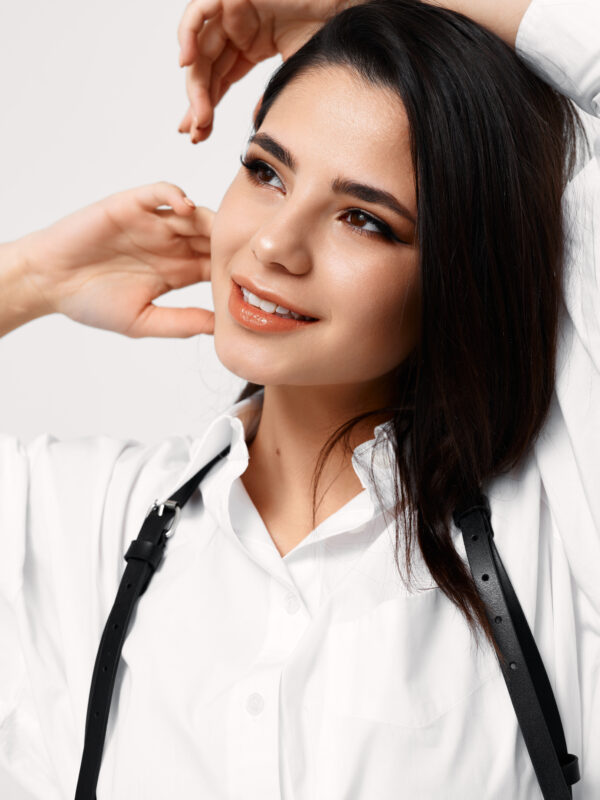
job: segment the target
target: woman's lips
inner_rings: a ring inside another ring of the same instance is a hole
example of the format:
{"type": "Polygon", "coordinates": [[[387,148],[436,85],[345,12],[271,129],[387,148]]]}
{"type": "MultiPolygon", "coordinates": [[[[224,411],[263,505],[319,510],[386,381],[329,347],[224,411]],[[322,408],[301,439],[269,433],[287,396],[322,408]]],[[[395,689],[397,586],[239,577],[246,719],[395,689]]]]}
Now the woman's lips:
{"type": "Polygon", "coordinates": [[[241,287],[232,280],[228,308],[233,319],[243,326],[250,330],[264,332],[287,332],[312,325],[318,320],[300,320],[285,318],[274,313],[269,313],[246,302],[243,298],[241,287]]]}

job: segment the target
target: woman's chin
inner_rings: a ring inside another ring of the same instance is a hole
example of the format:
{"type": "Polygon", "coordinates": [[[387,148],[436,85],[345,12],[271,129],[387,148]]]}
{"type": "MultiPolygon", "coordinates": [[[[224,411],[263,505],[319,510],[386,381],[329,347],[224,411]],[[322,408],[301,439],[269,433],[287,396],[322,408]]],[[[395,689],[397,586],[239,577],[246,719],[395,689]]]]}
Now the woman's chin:
{"type": "Polygon", "coordinates": [[[282,375],[277,375],[272,365],[266,367],[264,359],[259,358],[257,353],[248,352],[248,348],[241,347],[236,343],[225,341],[215,335],[214,343],[217,357],[221,363],[227,370],[245,381],[261,385],[267,385],[271,383],[282,383],[282,375]]]}

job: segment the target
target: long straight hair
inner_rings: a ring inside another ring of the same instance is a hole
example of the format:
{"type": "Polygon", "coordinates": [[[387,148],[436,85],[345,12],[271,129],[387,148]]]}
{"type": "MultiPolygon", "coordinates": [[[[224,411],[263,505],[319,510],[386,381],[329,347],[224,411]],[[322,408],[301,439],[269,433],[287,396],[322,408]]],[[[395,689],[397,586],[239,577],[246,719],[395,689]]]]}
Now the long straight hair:
{"type": "MultiPolygon", "coordinates": [[[[414,0],[375,0],[339,12],[275,72],[268,83],[253,126],[257,132],[274,101],[290,82],[308,71],[344,65],[370,85],[392,89],[405,109],[410,123],[412,155],[416,178],[422,307],[421,337],[414,351],[395,371],[395,405],[388,409],[395,453],[395,558],[398,569],[401,532],[404,540],[404,560],[410,580],[411,554],[415,541],[436,584],[464,615],[477,640],[481,630],[495,647],[490,625],[470,572],[453,545],[450,523],[452,510],[467,494],[520,463],[532,446],[547,414],[555,381],[557,334],[561,304],[565,236],[560,198],[576,162],[580,122],[572,103],[536,76],[502,40],[463,15],[414,0]]],[[[313,524],[318,482],[327,459],[340,439],[348,446],[350,430],[368,414],[346,421],[330,436],[319,456],[313,480],[313,524]]],[[[248,383],[238,399],[246,398],[262,387],[248,383]]]]}

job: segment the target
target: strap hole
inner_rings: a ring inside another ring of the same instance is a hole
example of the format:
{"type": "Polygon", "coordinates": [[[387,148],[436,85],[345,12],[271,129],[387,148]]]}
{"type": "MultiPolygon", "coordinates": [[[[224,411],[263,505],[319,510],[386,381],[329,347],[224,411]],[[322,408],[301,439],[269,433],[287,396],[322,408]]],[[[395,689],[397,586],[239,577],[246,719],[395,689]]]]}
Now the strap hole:
{"type": "Polygon", "coordinates": [[[477,541],[479,537],[477,534],[475,534],[471,536],[472,541],[477,541]]]}
{"type": "Polygon", "coordinates": [[[132,587],[132,583],[128,583],[126,586],[126,589],[130,589],[132,587]]]}
{"type": "Polygon", "coordinates": [[[509,667],[510,665],[511,670],[515,670],[517,669],[517,665],[516,662],[510,662],[509,667]]]}
{"type": "Polygon", "coordinates": [[[103,669],[103,672],[106,672],[108,670],[108,666],[106,665],[104,665],[102,669],[103,669]]]}
{"type": "Polygon", "coordinates": [[[112,626],[114,630],[120,629],[118,628],[120,627],[118,623],[114,623],[116,624],[112,624],[114,625],[112,626]]]}
{"type": "Polygon", "coordinates": [[[95,711],[94,714],[94,718],[97,719],[98,719],[100,715],[98,711],[95,711]]]}
{"type": "Polygon", "coordinates": [[[489,579],[489,575],[486,573],[482,575],[481,578],[484,581],[488,581],[489,579]]]}
{"type": "Polygon", "coordinates": [[[496,616],[495,618],[495,622],[497,623],[501,623],[502,621],[502,617],[500,616],[496,616]]]}

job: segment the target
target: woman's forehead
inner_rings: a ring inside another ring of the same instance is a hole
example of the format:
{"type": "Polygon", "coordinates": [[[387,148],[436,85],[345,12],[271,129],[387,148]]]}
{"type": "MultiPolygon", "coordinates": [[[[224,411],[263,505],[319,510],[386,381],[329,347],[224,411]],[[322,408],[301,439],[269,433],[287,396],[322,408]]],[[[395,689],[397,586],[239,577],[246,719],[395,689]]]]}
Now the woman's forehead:
{"type": "Polygon", "coordinates": [[[335,65],[313,69],[298,76],[284,88],[268,110],[259,129],[283,146],[293,158],[296,168],[308,170],[314,168],[333,173],[353,173],[356,178],[377,183],[387,182],[406,191],[414,184],[409,122],[401,98],[389,88],[373,85],[348,67],[335,65]]]}
{"type": "MultiPolygon", "coordinates": [[[[335,131],[340,135],[347,134],[353,137],[361,133],[384,143],[390,141],[396,145],[407,137],[409,132],[409,123],[403,103],[399,95],[389,88],[369,82],[353,69],[339,64],[310,69],[300,74],[284,87],[268,111],[265,120],[274,117],[279,121],[301,127],[311,126],[317,118],[321,125],[321,130],[328,133],[335,131]]],[[[314,129],[313,133],[318,136],[319,130],[314,129]]]]}

